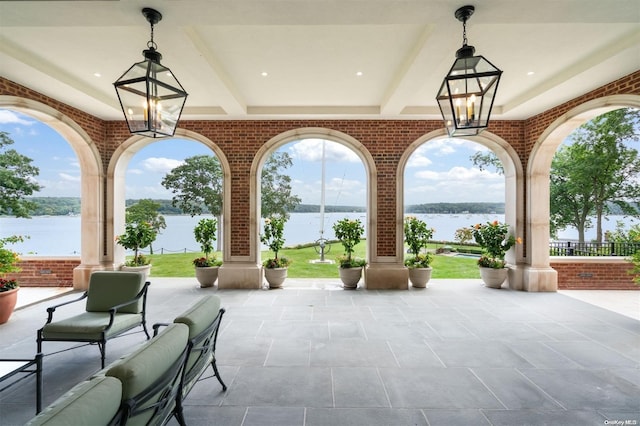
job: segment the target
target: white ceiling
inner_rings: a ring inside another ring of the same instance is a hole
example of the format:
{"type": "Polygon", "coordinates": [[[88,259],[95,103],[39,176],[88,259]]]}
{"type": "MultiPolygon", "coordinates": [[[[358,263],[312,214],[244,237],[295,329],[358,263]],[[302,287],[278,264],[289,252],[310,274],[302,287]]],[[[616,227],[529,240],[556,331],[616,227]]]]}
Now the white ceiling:
{"type": "Polygon", "coordinates": [[[170,68],[189,94],[182,119],[388,118],[439,119],[435,95],[454,60],[455,52],[462,44],[462,24],[453,16],[456,9],[468,3],[477,7],[466,27],[469,45],[503,71],[492,118],[523,119],[640,69],[640,0],[485,0],[481,1],[445,0],[115,0],[111,1],[0,1],[0,75],[108,121],[122,118],[113,84],[133,63],[142,61],[142,51],[150,37],[150,28],[140,9],[151,6],[163,14],[163,20],[156,25],[154,38],[163,57],[162,64],[170,68]]]}

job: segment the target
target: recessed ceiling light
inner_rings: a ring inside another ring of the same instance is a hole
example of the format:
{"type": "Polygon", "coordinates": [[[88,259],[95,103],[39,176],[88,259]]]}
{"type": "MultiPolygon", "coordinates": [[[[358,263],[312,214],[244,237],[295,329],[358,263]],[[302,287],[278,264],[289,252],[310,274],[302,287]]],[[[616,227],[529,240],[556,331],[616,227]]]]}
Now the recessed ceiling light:
{"type": "Polygon", "coordinates": [[[265,71],[264,70],[261,74],[261,76],[266,77],[268,76],[268,73],[265,71]]]}
{"type": "Polygon", "coordinates": [[[358,71],[357,73],[356,71],[356,76],[360,77],[361,75],[362,77],[363,73],[362,71],[358,71]]]}
{"type": "Polygon", "coordinates": [[[528,74],[526,75],[531,76],[535,74],[535,73],[534,71],[530,71],[526,73],[528,74]]]}
{"type": "Polygon", "coordinates": [[[96,77],[99,77],[97,78],[101,77],[101,73],[97,72],[96,71],[93,75],[96,77]]]}

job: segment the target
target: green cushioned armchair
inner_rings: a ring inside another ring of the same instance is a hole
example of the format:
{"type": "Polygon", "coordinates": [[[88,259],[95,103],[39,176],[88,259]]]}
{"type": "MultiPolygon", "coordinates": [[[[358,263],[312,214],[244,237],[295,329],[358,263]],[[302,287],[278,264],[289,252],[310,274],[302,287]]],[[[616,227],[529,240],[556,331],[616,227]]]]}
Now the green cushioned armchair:
{"type": "Polygon", "coordinates": [[[142,326],[148,340],[150,336],[146,325],[146,301],[149,282],[145,282],[144,274],[139,272],[105,271],[98,271],[91,274],[88,290],[79,298],[47,308],[48,318],[44,326],[37,331],[38,352],[41,352],[42,342],[47,341],[65,341],[97,343],[101,354],[101,364],[104,369],[105,363],[106,341],[138,326],[142,326]],[[58,308],[80,301],[86,299],[85,312],[66,318],[54,320],[54,313],[58,312],[58,308]]]}

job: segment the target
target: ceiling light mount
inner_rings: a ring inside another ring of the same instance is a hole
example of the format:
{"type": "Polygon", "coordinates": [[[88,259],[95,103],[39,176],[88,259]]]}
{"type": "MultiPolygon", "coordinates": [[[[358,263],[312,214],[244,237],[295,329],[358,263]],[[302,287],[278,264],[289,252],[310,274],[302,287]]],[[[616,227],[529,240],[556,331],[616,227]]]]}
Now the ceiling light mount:
{"type": "Polygon", "coordinates": [[[436,98],[449,136],[471,136],[476,135],[487,128],[498,85],[502,72],[482,56],[474,56],[476,48],[468,45],[466,30],[467,21],[473,14],[475,10],[474,6],[467,5],[457,9],[454,16],[463,23],[463,46],[456,51],[456,60],[444,80],[436,98]]]}
{"type": "Polygon", "coordinates": [[[141,12],[150,25],[150,39],[147,44],[147,49],[143,50],[144,61],[136,63],[127,70],[114,84],[126,122],[131,133],[155,138],[169,136],[173,136],[188,95],[169,68],[164,66],[160,63],[162,56],[157,50],[157,45],[154,40],[154,27],[162,18],[161,13],[151,8],[143,8],[141,12]]]}

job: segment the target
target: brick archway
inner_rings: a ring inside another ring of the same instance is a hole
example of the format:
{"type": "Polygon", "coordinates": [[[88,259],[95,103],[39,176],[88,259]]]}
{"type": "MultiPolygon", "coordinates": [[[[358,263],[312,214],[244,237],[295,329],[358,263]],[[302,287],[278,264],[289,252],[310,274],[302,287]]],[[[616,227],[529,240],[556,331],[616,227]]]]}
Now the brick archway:
{"type": "MultiPolygon", "coordinates": [[[[105,233],[105,258],[104,263],[110,268],[118,268],[125,260],[125,249],[115,243],[115,236],[123,232],[125,224],[125,193],[126,171],[130,160],[136,153],[145,147],[158,141],[157,139],[152,139],[142,136],[134,135],[123,142],[112,154],[107,170],[107,199],[105,205],[106,228],[105,233]]],[[[199,142],[211,149],[220,162],[223,174],[223,219],[230,213],[224,209],[227,204],[224,200],[228,199],[230,191],[230,166],[224,154],[217,145],[207,138],[193,131],[177,128],[173,139],[183,139],[199,142]]],[[[224,238],[231,232],[223,225],[223,242],[226,246],[228,238],[224,238]]],[[[222,254],[226,254],[228,250],[224,249],[222,254]]]]}
{"type": "Polygon", "coordinates": [[[101,156],[93,140],[81,126],[68,116],[50,106],[34,100],[12,96],[0,95],[0,108],[18,111],[34,118],[46,124],[58,132],[69,144],[77,156],[81,172],[81,244],[80,265],[73,269],[73,284],[75,289],[86,289],[91,272],[102,269],[101,244],[103,233],[103,225],[97,213],[100,209],[103,191],[103,174],[101,165],[102,161],[101,156]]]}
{"type": "Polygon", "coordinates": [[[569,134],[581,125],[597,116],[612,110],[627,107],[640,108],[640,95],[612,95],[590,100],[572,108],[554,120],[537,139],[531,152],[527,166],[528,183],[527,200],[528,211],[527,232],[528,237],[527,242],[528,264],[531,271],[536,271],[533,276],[525,280],[534,288],[527,288],[533,291],[551,290],[555,291],[558,287],[555,271],[551,272],[549,250],[549,233],[550,195],[549,191],[550,179],[549,173],[552,159],[558,148],[569,134]],[[541,279],[538,271],[546,271],[546,279],[541,279]]]}

